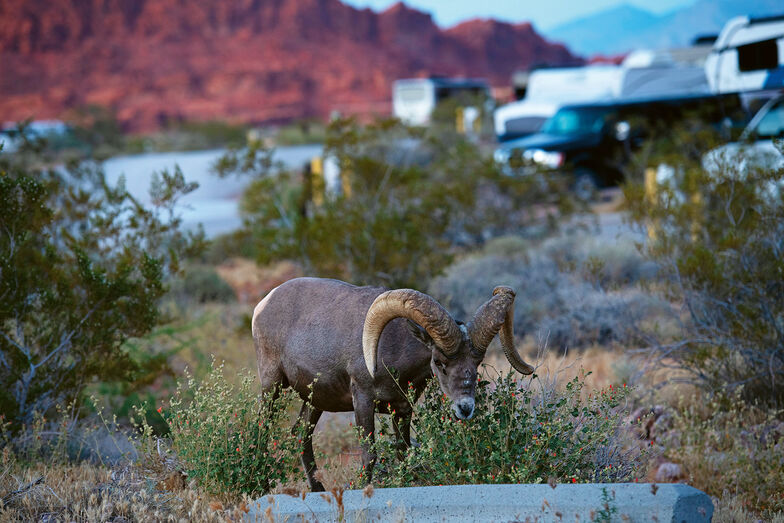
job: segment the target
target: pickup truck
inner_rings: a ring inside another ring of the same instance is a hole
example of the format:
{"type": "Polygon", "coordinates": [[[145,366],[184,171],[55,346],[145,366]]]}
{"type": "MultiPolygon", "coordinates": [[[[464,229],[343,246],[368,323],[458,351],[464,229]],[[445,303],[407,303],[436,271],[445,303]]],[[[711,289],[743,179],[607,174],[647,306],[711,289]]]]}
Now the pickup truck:
{"type": "Polygon", "coordinates": [[[624,177],[624,169],[632,159],[632,153],[644,143],[650,129],[671,128],[689,114],[699,114],[702,119],[714,126],[731,125],[746,121],[738,95],[695,95],[664,99],[650,99],[602,102],[564,106],[545,122],[539,133],[499,144],[493,156],[505,173],[511,176],[525,176],[546,170],[570,172],[573,176],[572,189],[579,199],[590,200],[599,188],[618,184],[624,177]]]}
{"type": "Polygon", "coordinates": [[[781,149],[781,144],[778,148],[774,142],[784,140],[784,94],[767,101],[753,117],[743,132],[738,142],[732,142],[711,151],[703,158],[703,167],[709,172],[716,170],[724,162],[741,162],[738,166],[740,171],[746,166],[761,168],[784,169],[784,156],[781,149]]]}

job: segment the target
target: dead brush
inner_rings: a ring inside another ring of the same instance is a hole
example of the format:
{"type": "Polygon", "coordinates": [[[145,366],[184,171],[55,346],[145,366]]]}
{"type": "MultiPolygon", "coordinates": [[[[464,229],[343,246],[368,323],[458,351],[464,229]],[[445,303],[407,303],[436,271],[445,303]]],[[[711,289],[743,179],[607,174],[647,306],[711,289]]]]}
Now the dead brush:
{"type": "Polygon", "coordinates": [[[251,500],[245,497],[231,499],[213,499],[187,485],[172,491],[165,487],[167,477],[146,471],[130,463],[112,468],[83,462],[79,464],[59,464],[49,465],[41,463],[31,466],[25,466],[18,463],[5,465],[0,479],[0,495],[3,501],[0,511],[0,521],[154,521],[179,520],[212,522],[241,521],[251,500]]]}

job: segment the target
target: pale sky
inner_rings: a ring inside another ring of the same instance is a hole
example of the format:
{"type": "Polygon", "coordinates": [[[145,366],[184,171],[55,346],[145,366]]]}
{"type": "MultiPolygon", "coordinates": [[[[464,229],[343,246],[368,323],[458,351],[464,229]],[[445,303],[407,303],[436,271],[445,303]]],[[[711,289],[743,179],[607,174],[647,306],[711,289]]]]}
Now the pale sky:
{"type": "MultiPolygon", "coordinates": [[[[510,22],[532,21],[537,29],[547,30],[566,22],[612,7],[627,3],[647,10],[659,14],[692,4],[695,0],[486,0],[482,1],[472,0],[405,0],[408,6],[432,13],[435,22],[443,27],[448,27],[470,18],[494,18],[510,22]]],[[[377,11],[386,9],[398,0],[342,0],[346,3],[359,7],[369,7],[377,11]]]]}

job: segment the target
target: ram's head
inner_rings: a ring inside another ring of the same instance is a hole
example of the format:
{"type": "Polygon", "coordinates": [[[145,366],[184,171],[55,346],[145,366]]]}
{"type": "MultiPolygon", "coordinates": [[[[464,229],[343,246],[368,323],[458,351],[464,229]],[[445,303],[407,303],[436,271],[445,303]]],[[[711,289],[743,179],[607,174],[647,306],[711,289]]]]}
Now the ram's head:
{"type": "Polygon", "coordinates": [[[503,351],[513,368],[523,374],[531,374],[534,369],[521,358],[514,346],[513,329],[513,312],[515,293],[510,287],[500,286],[494,289],[492,298],[478,308],[471,320],[466,324],[454,320],[444,308],[432,297],[412,289],[400,289],[387,291],[376,298],[367,313],[363,333],[363,349],[365,362],[372,377],[375,373],[378,342],[384,328],[393,318],[408,318],[411,333],[431,350],[431,368],[439,383],[443,393],[452,400],[454,413],[460,419],[468,419],[473,415],[477,370],[484,357],[488,346],[496,334],[500,334],[503,351]]]}

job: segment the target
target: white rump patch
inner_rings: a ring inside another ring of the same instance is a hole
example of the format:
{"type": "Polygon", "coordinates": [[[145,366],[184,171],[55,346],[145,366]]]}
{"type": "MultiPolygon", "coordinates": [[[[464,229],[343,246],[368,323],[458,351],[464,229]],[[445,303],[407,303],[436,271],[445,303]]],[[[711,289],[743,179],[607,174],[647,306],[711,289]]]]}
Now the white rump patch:
{"type": "Polygon", "coordinates": [[[255,326],[257,317],[264,309],[268,303],[273,294],[279,287],[276,287],[270,291],[257,305],[254,310],[252,320],[252,327],[255,326]]]}

